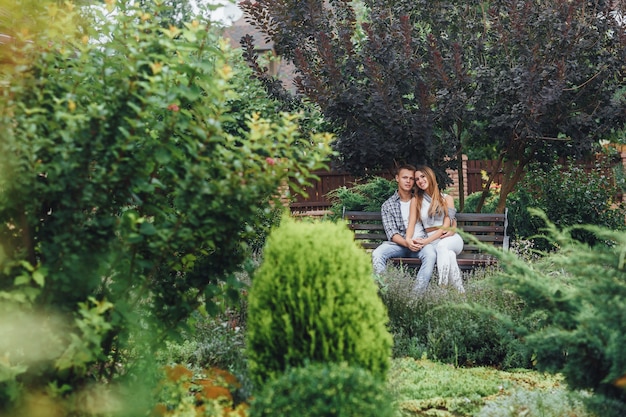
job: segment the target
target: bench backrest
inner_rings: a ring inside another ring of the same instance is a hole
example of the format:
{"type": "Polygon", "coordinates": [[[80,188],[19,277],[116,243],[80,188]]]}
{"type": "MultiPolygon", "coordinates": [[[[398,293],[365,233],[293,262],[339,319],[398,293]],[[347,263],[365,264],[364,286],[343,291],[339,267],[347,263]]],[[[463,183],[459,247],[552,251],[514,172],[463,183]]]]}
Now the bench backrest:
{"type": "MultiPolygon", "coordinates": [[[[457,227],[465,232],[474,236],[482,243],[489,244],[500,247],[504,250],[508,250],[509,244],[509,238],[507,234],[508,221],[506,209],[503,214],[494,213],[456,213],[457,227]]],[[[343,218],[348,221],[348,227],[355,232],[355,238],[365,249],[374,249],[387,239],[386,235],[383,228],[380,212],[346,211],[343,214],[343,218]]],[[[477,246],[466,242],[464,246],[463,253],[475,253],[480,251],[477,246]]]]}

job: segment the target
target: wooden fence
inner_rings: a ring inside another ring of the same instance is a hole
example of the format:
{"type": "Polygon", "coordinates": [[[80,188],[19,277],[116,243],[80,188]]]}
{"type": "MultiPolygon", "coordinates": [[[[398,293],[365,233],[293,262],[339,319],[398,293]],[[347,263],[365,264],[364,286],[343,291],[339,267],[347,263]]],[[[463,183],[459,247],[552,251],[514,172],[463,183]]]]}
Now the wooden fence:
{"type": "MultiPolygon", "coordinates": [[[[313,185],[305,188],[309,197],[305,198],[301,195],[295,195],[290,205],[292,212],[306,212],[327,210],[332,204],[328,197],[328,193],[336,189],[344,186],[350,188],[361,180],[347,173],[338,171],[316,171],[315,174],[320,178],[313,185]]],[[[464,160],[465,186],[465,195],[482,190],[482,171],[491,172],[497,161],[470,161],[464,160]]],[[[458,175],[454,172],[448,172],[455,183],[449,189],[452,195],[458,195],[458,175]]],[[[389,173],[381,173],[379,175],[391,180],[394,176],[389,173]]],[[[500,181],[501,176],[498,176],[495,181],[500,181]]]]}
{"type": "MultiPolygon", "coordinates": [[[[313,184],[305,189],[309,197],[305,198],[301,195],[295,195],[290,206],[292,212],[311,212],[327,210],[332,204],[328,197],[328,193],[336,189],[344,186],[348,188],[359,182],[359,179],[345,172],[333,171],[316,171],[315,173],[320,179],[313,184]]],[[[492,172],[497,161],[493,160],[464,160],[464,174],[465,185],[464,190],[466,196],[474,192],[482,190],[483,181],[482,176],[483,171],[488,173],[492,172]]],[[[458,195],[458,176],[456,172],[448,172],[454,182],[449,188],[451,195],[458,195]]],[[[388,179],[392,179],[393,175],[386,173],[379,174],[388,179]]],[[[501,174],[496,177],[496,182],[501,182],[501,174]]]]}

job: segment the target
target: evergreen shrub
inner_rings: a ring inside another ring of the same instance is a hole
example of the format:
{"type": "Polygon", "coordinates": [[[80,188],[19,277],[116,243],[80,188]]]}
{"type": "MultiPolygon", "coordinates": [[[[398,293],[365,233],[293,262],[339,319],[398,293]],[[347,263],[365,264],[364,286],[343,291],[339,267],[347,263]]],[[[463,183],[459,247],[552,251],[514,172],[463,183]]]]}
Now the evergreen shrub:
{"type": "Polygon", "coordinates": [[[390,417],[395,415],[393,406],[391,402],[384,382],[367,371],[357,367],[351,367],[344,363],[336,364],[332,363],[324,364],[317,363],[297,368],[292,368],[276,380],[270,381],[253,401],[250,410],[250,417],[296,416],[301,417],[317,417],[322,416],[345,417],[351,416],[366,417],[390,417]]]}
{"type": "Polygon", "coordinates": [[[259,384],[276,377],[290,367],[301,366],[308,362],[343,362],[366,369],[378,377],[384,377],[390,362],[392,339],[386,328],[387,313],[377,294],[377,286],[373,280],[370,257],[354,243],[352,234],[345,225],[329,222],[298,222],[286,216],[268,238],[263,261],[252,281],[249,297],[247,350],[252,379],[259,384]]]}
{"type": "MultiPolygon", "coordinates": [[[[491,285],[490,282],[477,274],[466,284],[466,294],[459,294],[432,285],[423,296],[418,299],[409,296],[414,277],[407,272],[404,276],[395,276],[386,282],[386,291],[382,293],[382,299],[387,308],[390,321],[389,327],[394,337],[394,357],[409,356],[418,359],[424,356],[442,362],[460,366],[494,366],[502,369],[521,368],[530,368],[532,352],[521,337],[510,331],[512,320],[513,326],[522,325],[529,327],[542,324],[538,317],[528,318],[521,315],[524,305],[520,298],[491,285]]],[[[495,272],[485,271],[485,277],[495,272]]]]}
{"type": "Polygon", "coordinates": [[[570,388],[578,390],[589,390],[612,401],[623,410],[626,405],[626,316],[624,306],[626,302],[626,276],[624,262],[626,250],[626,235],[622,232],[596,226],[583,225],[561,230],[548,221],[543,212],[531,211],[546,223],[546,235],[558,251],[548,254],[539,261],[529,264],[512,254],[504,253],[501,264],[504,270],[495,283],[513,292],[523,299],[527,308],[522,314],[535,315],[543,313],[544,325],[540,328],[520,328],[515,331],[523,336],[535,353],[538,370],[562,374],[570,388]],[[572,237],[572,229],[582,229],[594,235],[598,243],[592,246],[572,237]]]}

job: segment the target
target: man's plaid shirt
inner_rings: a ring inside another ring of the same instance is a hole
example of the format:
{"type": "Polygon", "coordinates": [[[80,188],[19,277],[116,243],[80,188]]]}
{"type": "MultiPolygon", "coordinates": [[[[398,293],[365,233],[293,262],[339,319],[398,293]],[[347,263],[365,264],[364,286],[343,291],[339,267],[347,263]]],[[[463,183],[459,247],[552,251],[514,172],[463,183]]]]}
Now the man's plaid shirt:
{"type": "MultiPolygon", "coordinates": [[[[400,205],[400,197],[398,191],[395,191],[393,195],[382,204],[381,211],[382,223],[388,240],[391,242],[394,234],[399,234],[402,238],[406,238],[406,227],[403,220],[400,205]]],[[[422,235],[424,235],[423,227],[420,221],[418,221],[415,226],[415,231],[422,229],[422,235]]]]}

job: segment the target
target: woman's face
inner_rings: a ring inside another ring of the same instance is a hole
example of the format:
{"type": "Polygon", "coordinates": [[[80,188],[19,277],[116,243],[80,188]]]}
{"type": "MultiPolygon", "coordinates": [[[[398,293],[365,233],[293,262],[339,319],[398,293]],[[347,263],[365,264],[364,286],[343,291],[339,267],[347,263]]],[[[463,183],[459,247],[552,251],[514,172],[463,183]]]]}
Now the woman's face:
{"type": "Polygon", "coordinates": [[[429,183],[428,179],[424,173],[420,171],[416,171],[415,174],[415,183],[418,188],[422,190],[427,190],[429,185],[429,183]]]}

